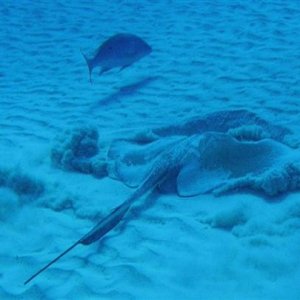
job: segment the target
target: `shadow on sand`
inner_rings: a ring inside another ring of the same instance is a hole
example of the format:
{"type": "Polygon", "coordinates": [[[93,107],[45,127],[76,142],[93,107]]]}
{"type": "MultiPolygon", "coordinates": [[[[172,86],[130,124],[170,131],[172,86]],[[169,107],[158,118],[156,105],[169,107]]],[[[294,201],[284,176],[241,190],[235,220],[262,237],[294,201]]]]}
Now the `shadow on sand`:
{"type": "Polygon", "coordinates": [[[94,108],[118,102],[120,99],[134,94],[151,83],[159,78],[159,76],[150,76],[145,78],[144,78],[134,83],[120,87],[118,90],[104,98],[98,101],[94,106],[94,108]]]}

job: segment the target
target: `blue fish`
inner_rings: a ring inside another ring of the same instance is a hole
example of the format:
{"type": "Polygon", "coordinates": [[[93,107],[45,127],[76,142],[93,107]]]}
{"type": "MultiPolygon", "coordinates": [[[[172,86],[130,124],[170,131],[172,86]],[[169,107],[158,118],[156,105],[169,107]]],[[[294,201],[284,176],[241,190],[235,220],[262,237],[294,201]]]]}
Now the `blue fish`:
{"type": "Polygon", "coordinates": [[[121,33],[113,36],[106,40],[96,51],[94,57],[89,58],[82,53],[85,59],[88,66],[90,78],[90,83],[91,81],[92,70],[96,67],[101,66],[100,75],[110,70],[111,69],[119,67],[122,70],[127,67],[131,65],[145,56],[151,53],[152,49],[146,42],[139,37],[135,35],[126,33],[121,33]]]}

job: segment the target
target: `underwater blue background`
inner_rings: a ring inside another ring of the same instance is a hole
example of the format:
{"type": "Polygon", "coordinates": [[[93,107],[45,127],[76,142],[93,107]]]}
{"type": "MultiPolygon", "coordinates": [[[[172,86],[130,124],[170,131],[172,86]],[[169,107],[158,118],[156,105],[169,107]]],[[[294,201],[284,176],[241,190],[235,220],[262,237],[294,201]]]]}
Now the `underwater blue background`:
{"type": "MultiPolygon", "coordinates": [[[[210,192],[189,198],[157,191],[150,195],[150,202],[133,211],[120,226],[101,241],[87,247],[80,246],[27,286],[22,285],[26,278],[77,240],[101,218],[132,194],[133,189],[105,173],[106,154],[111,142],[119,138],[134,138],[140,142],[154,138],[149,132],[152,128],[174,128],[155,132],[159,137],[159,147],[166,145],[188,120],[223,110],[247,110],[268,121],[267,132],[273,126],[281,126],[292,132],[284,139],[272,139],[291,148],[292,153],[272,157],[269,168],[281,161],[298,163],[297,154],[300,142],[300,2],[296,0],[279,1],[145,1],[17,1],[3,0],[0,4],[0,220],[1,227],[0,272],[0,299],[278,299],[300,299],[300,259],[300,205],[299,188],[290,188],[289,181],[274,182],[270,189],[287,184],[286,191],[272,197],[256,191],[240,190],[217,197],[210,192]],[[88,69],[80,51],[91,56],[103,41],[119,32],[133,33],[144,39],[153,49],[152,53],[123,71],[112,70],[100,76],[94,70],[92,86],[89,81],[88,69]],[[53,156],[74,145],[72,138],[86,134],[86,125],[97,131],[100,157],[92,174],[53,163],[53,156]]],[[[122,145],[117,151],[129,151],[132,145],[122,145]]],[[[148,160],[147,148],[142,158],[148,160]]]]}

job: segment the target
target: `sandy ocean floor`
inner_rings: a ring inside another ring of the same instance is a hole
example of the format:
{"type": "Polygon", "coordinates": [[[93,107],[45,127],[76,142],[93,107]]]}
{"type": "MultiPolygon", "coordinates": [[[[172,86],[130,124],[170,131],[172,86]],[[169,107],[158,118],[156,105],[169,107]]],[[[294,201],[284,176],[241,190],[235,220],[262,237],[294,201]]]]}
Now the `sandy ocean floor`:
{"type": "Polygon", "coordinates": [[[145,1],[113,1],[105,0],[83,1],[21,1],[3,0],[0,6],[0,130],[0,238],[0,299],[192,299],[278,299],[295,300],[300,298],[300,192],[295,191],[271,198],[243,191],[218,197],[208,194],[187,198],[155,191],[137,208],[133,210],[117,228],[99,242],[88,246],[79,246],[30,284],[24,286],[23,282],[37,270],[81,237],[101,218],[132,194],[133,190],[122,183],[107,177],[99,178],[86,174],[58,169],[51,161],[51,152],[56,146],[55,138],[64,131],[91,125],[99,132],[100,151],[104,154],[111,140],[163,125],[179,124],[187,119],[226,109],[247,109],[275,124],[290,129],[289,144],[296,148],[300,145],[300,5],[298,1],[145,1]],[[80,51],[90,54],[107,38],[118,32],[133,33],[145,39],[153,47],[153,53],[122,72],[113,70],[99,77],[96,69],[93,74],[94,84],[90,85],[87,67],[80,51]]]}

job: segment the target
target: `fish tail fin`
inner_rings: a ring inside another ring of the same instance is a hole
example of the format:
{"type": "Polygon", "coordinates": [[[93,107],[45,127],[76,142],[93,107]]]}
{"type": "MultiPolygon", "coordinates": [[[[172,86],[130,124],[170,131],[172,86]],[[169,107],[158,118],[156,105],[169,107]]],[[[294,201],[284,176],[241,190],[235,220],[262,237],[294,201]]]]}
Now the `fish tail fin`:
{"type": "Polygon", "coordinates": [[[89,77],[91,85],[92,83],[92,78],[91,78],[93,66],[92,64],[92,60],[87,57],[80,48],[80,51],[86,62],[89,70],[89,77]]]}

